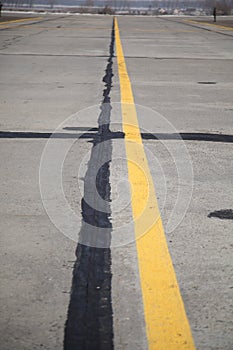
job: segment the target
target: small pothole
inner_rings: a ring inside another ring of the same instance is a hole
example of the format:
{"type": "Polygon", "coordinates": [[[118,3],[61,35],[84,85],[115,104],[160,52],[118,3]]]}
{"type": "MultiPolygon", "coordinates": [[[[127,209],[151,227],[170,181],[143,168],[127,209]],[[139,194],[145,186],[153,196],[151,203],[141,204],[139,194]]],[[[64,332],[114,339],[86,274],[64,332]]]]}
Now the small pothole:
{"type": "Polygon", "coordinates": [[[210,218],[215,217],[220,219],[233,220],[233,210],[231,209],[222,209],[224,210],[220,210],[209,213],[208,216],[210,218]]]}

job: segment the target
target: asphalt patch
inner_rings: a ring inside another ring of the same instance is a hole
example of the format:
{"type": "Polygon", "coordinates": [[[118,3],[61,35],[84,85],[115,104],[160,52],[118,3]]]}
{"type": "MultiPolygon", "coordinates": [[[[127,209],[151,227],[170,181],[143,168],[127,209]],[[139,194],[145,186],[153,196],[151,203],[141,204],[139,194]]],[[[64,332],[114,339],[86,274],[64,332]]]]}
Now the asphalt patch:
{"type": "Polygon", "coordinates": [[[111,248],[110,250],[112,228],[110,206],[110,196],[111,192],[110,181],[110,163],[112,156],[112,140],[108,136],[110,132],[111,102],[110,94],[111,90],[113,73],[112,68],[114,53],[114,22],[113,22],[111,39],[108,62],[103,79],[105,86],[103,93],[103,99],[101,107],[101,112],[98,119],[98,127],[97,132],[93,137],[93,145],[87,171],[84,180],[84,195],[81,202],[82,212],[82,225],[79,235],[79,241],[76,250],[76,259],[73,270],[73,275],[70,300],[65,328],[64,345],[64,350],[79,350],[86,349],[91,350],[104,349],[109,350],[113,349],[113,316],[111,292],[111,283],[112,279],[111,266],[111,248]],[[98,169],[96,179],[92,169],[98,169]],[[92,190],[94,184],[96,191],[92,190]],[[99,204],[103,202],[104,208],[99,204]],[[99,198],[104,199],[101,202],[99,198]]]}

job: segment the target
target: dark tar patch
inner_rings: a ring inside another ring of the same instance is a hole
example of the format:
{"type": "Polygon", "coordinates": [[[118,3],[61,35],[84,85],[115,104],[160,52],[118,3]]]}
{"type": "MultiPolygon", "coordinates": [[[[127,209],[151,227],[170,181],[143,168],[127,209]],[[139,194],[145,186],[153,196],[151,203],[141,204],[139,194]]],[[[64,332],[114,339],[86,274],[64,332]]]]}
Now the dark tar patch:
{"type": "Polygon", "coordinates": [[[208,217],[211,218],[213,217],[221,219],[233,220],[233,210],[231,209],[224,209],[220,210],[209,213],[208,217]]]}

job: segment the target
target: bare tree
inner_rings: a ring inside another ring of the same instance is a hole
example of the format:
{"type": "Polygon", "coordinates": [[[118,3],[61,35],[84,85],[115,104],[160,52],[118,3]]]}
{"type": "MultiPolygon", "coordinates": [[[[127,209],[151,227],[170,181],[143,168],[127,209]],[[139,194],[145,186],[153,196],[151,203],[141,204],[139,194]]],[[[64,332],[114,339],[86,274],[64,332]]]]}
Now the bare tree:
{"type": "Polygon", "coordinates": [[[48,0],[48,4],[50,7],[50,9],[54,9],[53,8],[55,4],[55,1],[57,0],[48,0]]]}
{"type": "Polygon", "coordinates": [[[223,15],[231,15],[232,9],[232,5],[231,1],[226,0],[222,0],[222,1],[217,2],[216,6],[218,11],[223,15]]]}
{"type": "Polygon", "coordinates": [[[93,7],[94,5],[94,4],[93,0],[86,0],[85,5],[85,6],[89,7],[93,7]]]}
{"type": "Polygon", "coordinates": [[[29,0],[28,4],[30,8],[33,8],[34,0],[29,0]]]}

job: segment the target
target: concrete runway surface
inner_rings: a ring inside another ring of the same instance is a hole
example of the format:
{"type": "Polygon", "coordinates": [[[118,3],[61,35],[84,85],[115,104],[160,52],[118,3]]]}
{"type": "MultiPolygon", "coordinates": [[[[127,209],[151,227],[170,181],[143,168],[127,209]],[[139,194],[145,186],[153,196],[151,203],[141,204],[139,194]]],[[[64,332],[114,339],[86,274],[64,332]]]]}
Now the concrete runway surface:
{"type": "Polygon", "coordinates": [[[132,17],[52,15],[3,15],[9,18],[0,23],[0,100],[1,104],[0,137],[1,149],[0,192],[1,254],[0,258],[1,350],[63,349],[68,350],[128,349],[133,350],[176,349],[231,350],[233,346],[233,238],[232,234],[233,206],[233,149],[233,29],[222,20],[220,25],[194,17],[132,17]]]}

